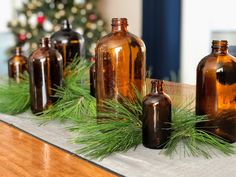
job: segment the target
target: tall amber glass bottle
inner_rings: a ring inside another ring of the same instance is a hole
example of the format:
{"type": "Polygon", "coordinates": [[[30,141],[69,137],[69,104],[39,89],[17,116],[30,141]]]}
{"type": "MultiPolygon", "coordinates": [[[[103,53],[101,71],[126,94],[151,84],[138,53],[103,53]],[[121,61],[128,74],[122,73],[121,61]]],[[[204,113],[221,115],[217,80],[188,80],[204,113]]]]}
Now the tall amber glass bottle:
{"type": "Polygon", "coordinates": [[[46,109],[53,104],[56,100],[56,98],[52,96],[56,93],[53,89],[54,89],[58,86],[62,86],[63,72],[63,62],[61,54],[56,50],[52,48],[51,47],[51,43],[49,38],[42,38],[41,42],[40,47],[31,54],[29,58],[29,67],[30,85],[31,105],[31,109],[33,113],[39,113],[46,109]]]}
{"type": "Polygon", "coordinates": [[[223,41],[214,40],[212,43],[212,53],[201,60],[197,68],[197,78],[196,101],[196,115],[208,115],[210,121],[201,126],[208,127],[212,127],[207,131],[210,131],[217,135],[222,137],[226,139],[231,142],[236,142],[236,58],[232,56],[228,53],[228,42],[223,40],[223,41]]]}
{"type": "Polygon", "coordinates": [[[55,32],[51,37],[51,39],[55,48],[60,52],[63,58],[63,64],[65,69],[65,66],[71,63],[75,56],[79,56],[84,57],[85,55],[84,40],[83,36],[76,32],[72,30],[72,27],[68,20],[63,20],[60,31],[55,32]]]}
{"type": "Polygon", "coordinates": [[[142,128],[143,145],[146,147],[154,149],[159,149],[163,148],[166,144],[171,135],[171,101],[168,95],[163,92],[163,81],[152,80],[152,88],[151,93],[146,96],[143,100],[143,112],[142,119],[143,123],[142,128]]]}
{"type": "Polygon", "coordinates": [[[133,85],[143,94],[145,93],[145,76],[146,50],[145,45],[141,39],[132,34],[128,32],[127,27],[128,26],[126,18],[112,18],[112,32],[107,35],[99,40],[96,47],[96,94],[98,109],[100,109],[102,104],[102,100],[107,99],[114,99],[119,100],[119,95],[125,97],[134,98],[133,85]]]}
{"type": "Polygon", "coordinates": [[[20,74],[23,74],[26,70],[27,72],[27,59],[23,54],[21,48],[22,47],[17,47],[15,51],[15,55],[8,60],[8,72],[9,78],[15,79],[19,84],[20,81],[20,74]]]}

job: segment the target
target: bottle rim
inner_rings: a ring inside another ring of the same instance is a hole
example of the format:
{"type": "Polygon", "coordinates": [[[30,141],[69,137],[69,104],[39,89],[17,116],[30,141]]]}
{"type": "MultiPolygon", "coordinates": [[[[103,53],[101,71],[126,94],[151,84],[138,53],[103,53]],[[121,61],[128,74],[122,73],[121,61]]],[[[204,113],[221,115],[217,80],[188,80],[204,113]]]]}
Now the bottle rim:
{"type": "Polygon", "coordinates": [[[112,18],[112,24],[110,25],[115,26],[120,26],[121,25],[128,26],[128,22],[127,18],[112,18]]]}
{"type": "Polygon", "coordinates": [[[228,41],[226,40],[213,40],[212,43],[212,48],[217,48],[226,47],[227,49],[228,45],[228,41]]]}

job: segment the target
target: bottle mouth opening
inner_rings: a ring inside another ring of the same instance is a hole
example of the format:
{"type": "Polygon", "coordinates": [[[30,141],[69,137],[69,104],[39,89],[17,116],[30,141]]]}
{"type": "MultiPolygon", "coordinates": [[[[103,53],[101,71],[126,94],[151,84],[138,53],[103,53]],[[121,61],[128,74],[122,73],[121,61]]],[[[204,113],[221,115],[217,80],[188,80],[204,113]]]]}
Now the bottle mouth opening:
{"type": "Polygon", "coordinates": [[[228,41],[226,40],[213,40],[212,43],[212,48],[217,48],[226,47],[227,49],[228,45],[228,41]]]}
{"type": "Polygon", "coordinates": [[[128,23],[127,18],[112,18],[112,26],[122,25],[127,26],[128,26],[128,23]]]}

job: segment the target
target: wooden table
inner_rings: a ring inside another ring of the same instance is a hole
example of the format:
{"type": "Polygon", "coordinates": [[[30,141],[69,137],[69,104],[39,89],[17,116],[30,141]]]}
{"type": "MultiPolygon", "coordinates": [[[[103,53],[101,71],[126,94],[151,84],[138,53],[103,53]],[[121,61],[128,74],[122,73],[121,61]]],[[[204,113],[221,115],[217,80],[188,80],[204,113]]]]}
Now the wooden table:
{"type": "Polygon", "coordinates": [[[113,177],[117,175],[109,171],[80,158],[73,154],[67,152],[34,137],[29,134],[22,131],[5,123],[0,122],[0,177],[113,177]]]}

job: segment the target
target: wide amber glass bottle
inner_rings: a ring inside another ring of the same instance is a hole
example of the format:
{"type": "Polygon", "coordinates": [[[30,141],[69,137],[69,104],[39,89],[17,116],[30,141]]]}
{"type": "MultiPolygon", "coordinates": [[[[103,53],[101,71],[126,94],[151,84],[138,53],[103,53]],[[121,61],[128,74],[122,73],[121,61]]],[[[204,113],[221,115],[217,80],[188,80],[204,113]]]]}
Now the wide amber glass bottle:
{"type": "Polygon", "coordinates": [[[52,48],[51,47],[51,43],[49,38],[42,38],[41,43],[39,48],[37,49],[30,55],[29,60],[29,67],[30,85],[31,105],[31,109],[33,113],[39,113],[46,109],[53,104],[56,100],[56,98],[52,96],[56,93],[53,89],[54,89],[62,85],[63,73],[63,62],[61,54],[56,50],[52,48]]]}
{"type": "Polygon", "coordinates": [[[126,18],[112,18],[112,32],[102,38],[97,42],[96,51],[96,96],[97,100],[98,110],[102,107],[102,100],[109,99],[114,99],[119,100],[120,95],[127,98],[134,98],[135,96],[133,89],[134,86],[143,96],[145,92],[145,80],[146,58],[146,50],[145,45],[141,39],[132,34],[128,32],[127,27],[128,26],[126,18]]]}
{"type": "Polygon", "coordinates": [[[20,81],[20,75],[24,73],[26,70],[27,72],[27,59],[23,54],[21,48],[22,47],[17,47],[15,51],[15,55],[8,60],[8,74],[9,78],[11,78],[15,80],[15,81],[19,83],[20,81]]]}
{"type": "Polygon", "coordinates": [[[84,57],[85,55],[85,51],[84,40],[83,36],[76,32],[72,30],[72,27],[68,20],[63,20],[60,31],[55,32],[51,37],[51,39],[55,48],[60,52],[63,58],[63,62],[64,68],[73,61],[74,57],[79,56],[84,57]]]}
{"type": "Polygon", "coordinates": [[[236,58],[232,56],[228,53],[228,42],[223,40],[223,41],[214,40],[212,43],[212,53],[201,60],[197,68],[197,78],[196,101],[196,115],[208,115],[209,121],[201,125],[208,129],[211,132],[217,135],[222,137],[231,142],[236,142],[236,58]]]}
{"type": "Polygon", "coordinates": [[[152,80],[152,86],[151,93],[146,96],[143,100],[143,112],[142,119],[143,123],[142,128],[142,137],[143,145],[146,147],[154,149],[160,149],[164,147],[169,139],[171,135],[171,101],[168,95],[163,92],[163,81],[152,80]]]}

